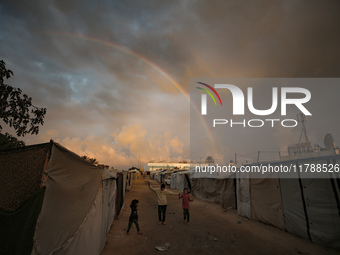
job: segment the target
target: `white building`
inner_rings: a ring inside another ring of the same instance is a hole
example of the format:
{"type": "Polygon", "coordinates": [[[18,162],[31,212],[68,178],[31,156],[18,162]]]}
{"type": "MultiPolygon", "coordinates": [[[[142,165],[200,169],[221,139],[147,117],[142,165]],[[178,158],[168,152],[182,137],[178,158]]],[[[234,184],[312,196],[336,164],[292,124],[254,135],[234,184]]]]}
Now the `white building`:
{"type": "Polygon", "coordinates": [[[181,170],[189,170],[191,164],[189,163],[171,163],[163,162],[161,163],[146,163],[144,166],[144,171],[153,171],[161,169],[172,169],[177,168],[181,170]]]}

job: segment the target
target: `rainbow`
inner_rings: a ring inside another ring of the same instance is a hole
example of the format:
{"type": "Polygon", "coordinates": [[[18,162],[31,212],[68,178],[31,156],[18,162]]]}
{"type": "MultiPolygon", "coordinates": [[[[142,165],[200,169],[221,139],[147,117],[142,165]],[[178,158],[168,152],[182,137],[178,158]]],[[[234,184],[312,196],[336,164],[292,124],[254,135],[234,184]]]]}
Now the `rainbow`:
{"type": "MultiPolygon", "coordinates": [[[[45,34],[69,38],[74,38],[91,42],[107,46],[107,47],[112,48],[119,51],[124,53],[132,57],[136,58],[140,60],[155,70],[163,77],[173,85],[186,99],[192,106],[197,114],[198,114],[204,126],[207,131],[207,133],[216,153],[216,145],[213,137],[205,121],[199,112],[199,111],[195,105],[191,103],[189,96],[180,84],[179,84],[168,74],[165,71],[155,64],[141,55],[132,51],[129,49],[123,46],[110,42],[100,39],[93,37],[65,32],[55,32],[47,31],[41,33],[45,34]]],[[[222,106],[221,98],[217,95],[222,106]]],[[[212,90],[217,93],[213,88],[212,90]]],[[[207,84],[201,84],[206,85],[207,84]]]]}
{"type": "Polygon", "coordinates": [[[129,55],[140,60],[157,71],[157,72],[172,84],[178,91],[184,95],[186,99],[190,102],[190,99],[188,95],[182,87],[169,75],[163,70],[152,62],[147,59],[141,55],[132,51],[129,49],[120,45],[100,39],[84,35],[81,35],[64,32],[45,32],[45,34],[47,34],[66,37],[70,37],[83,40],[92,42],[107,46],[108,47],[113,48],[129,55]]]}

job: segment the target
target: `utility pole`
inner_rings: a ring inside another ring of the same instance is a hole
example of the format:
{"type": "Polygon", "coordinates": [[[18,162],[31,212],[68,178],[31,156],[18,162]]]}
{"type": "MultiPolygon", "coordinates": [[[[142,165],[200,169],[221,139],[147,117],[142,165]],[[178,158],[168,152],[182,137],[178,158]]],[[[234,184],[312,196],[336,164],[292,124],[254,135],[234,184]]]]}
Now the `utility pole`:
{"type": "Polygon", "coordinates": [[[306,130],[305,123],[307,119],[305,115],[301,113],[300,114],[300,118],[298,114],[297,116],[298,123],[299,122],[303,123],[302,124],[302,128],[299,141],[298,144],[300,144],[303,133],[305,138],[305,143],[309,143],[309,140],[307,136],[306,130]]]}

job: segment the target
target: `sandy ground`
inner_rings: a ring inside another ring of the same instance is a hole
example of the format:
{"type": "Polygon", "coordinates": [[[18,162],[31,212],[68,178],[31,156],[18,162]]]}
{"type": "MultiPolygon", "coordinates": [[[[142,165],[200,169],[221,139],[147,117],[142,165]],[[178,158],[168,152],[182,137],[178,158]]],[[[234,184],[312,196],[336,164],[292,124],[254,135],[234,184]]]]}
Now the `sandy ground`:
{"type": "MultiPolygon", "coordinates": [[[[112,227],[107,237],[107,243],[101,255],[118,254],[157,254],[161,253],[172,254],[319,254],[340,254],[340,251],[314,244],[308,241],[268,225],[239,217],[235,209],[226,211],[219,205],[193,197],[194,201],[190,203],[190,223],[184,223],[180,199],[176,196],[168,196],[168,201],[166,225],[158,225],[157,200],[156,195],[147,186],[148,176],[142,177],[134,181],[132,189],[126,193],[125,206],[120,215],[118,220],[114,220],[112,227]],[[139,199],[139,223],[142,235],[138,235],[134,224],[128,236],[126,230],[130,213],[129,205],[133,199],[139,199]],[[170,246],[167,251],[157,251],[154,247],[163,245],[168,242],[170,246]]],[[[160,187],[158,182],[151,180],[152,187],[160,187]]]]}

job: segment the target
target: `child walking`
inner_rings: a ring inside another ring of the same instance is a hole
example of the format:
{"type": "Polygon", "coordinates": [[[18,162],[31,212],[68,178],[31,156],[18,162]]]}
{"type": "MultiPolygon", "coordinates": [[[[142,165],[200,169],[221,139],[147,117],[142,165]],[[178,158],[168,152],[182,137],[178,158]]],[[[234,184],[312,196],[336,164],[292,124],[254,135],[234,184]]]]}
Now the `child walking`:
{"type": "Polygon", "coordinates": [[[161,224],[165,225],[165,221],[167,204],[167,195],[176,195],[177,193],[170,191],[165,189],[165,184],[161,184],[161,185],[160,189],[151,187],[150,182],[148,182],[148,185],[151,191],[155,192],[157,196],[158,202],[158,212],[159,224],[161,224]]]}
{"type": "Polygon", "coordinates": [[[193,201],[190,197],[188,193],[188,192],[187,188],[184,188],[182,196],[179,192],[178,194],[178,198],[181,199],[182,197],[182,205],[184,218],[184,222],[186,219],[189,224],[189,216],[190,218],[189,211],[190,207],[188,203],[193,201]]]}
{"type": "Polygon", "coordinates": [[[131,228],[133,222],[136,225],[137,231],[139,235],[143,235],[142,234],[140,231],[138,221],[138,214],[137,214],[139,202],[137,199],[133,199],[130,206],[131,210],[131,215],[130,213],[128,228],[126,233],[128,234],[131,228]]]}

